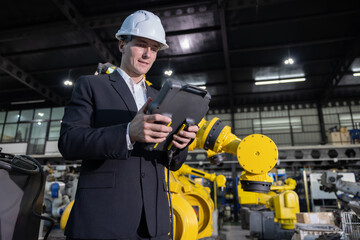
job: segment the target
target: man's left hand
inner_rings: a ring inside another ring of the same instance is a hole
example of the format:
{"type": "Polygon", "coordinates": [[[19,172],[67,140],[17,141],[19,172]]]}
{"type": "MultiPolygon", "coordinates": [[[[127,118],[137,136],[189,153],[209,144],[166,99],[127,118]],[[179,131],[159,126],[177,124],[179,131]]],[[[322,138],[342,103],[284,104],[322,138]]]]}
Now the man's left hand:
{"type": "Polygon", "coordinates": [[[196,137],[196,134],[199,129],[200,128],[196,125],[192,125],[194,126],[189,126],[187,130],[182,130],[177,134],[179,135],[173,135],[173,140],[172,142],[175,147],[179,149],[182,149],[186,147],[190,141],[196,137]]]}

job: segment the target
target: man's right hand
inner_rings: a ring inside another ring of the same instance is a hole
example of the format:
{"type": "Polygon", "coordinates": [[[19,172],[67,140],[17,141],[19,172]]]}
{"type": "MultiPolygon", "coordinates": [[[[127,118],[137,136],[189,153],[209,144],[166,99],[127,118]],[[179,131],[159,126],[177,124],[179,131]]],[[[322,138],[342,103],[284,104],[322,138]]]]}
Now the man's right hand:
{"type": "Polygon", "coordinates": [[[171,118],[158,114],[153,114],[147,115],[146,112],[150,101],[149,100],[139,111],[134,118],[130,123],[129,128],[129,136],[132,143],[136,142],[157,143],[163,142],[172,130],[172,128],[166,125],[171,122],[171,118]]]}

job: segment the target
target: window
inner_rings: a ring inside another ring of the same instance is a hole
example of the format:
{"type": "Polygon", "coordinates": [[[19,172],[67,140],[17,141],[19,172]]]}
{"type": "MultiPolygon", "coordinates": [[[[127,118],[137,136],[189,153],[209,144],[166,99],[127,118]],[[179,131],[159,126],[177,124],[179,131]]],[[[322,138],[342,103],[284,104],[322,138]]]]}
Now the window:
{"type": "Polygon", "coordinates": [[[52,121],[50,125],[48,140],[50,141],[53,140],[58,140],[60,135],[60,129],[61,123],[58,119],[58,121],[52,121]]]}
{"type": "Polygon", "coordinates": [[[57,108],[53,108],[52,111],[51,120],[61,120],[63,117],[64,113],[64,109],[63,107],[59,107],[57,108]]]}
{"type": "Polygon", "coordinates": [[[17,124],[6,124],[4,128],[4,134],[3,132],[2,142],[14,142],[15,140],[17,124]]]}
{"type": "Polygon", "coordinates": [[[15,137],[15,141],[18,142],[24,142],[28,141],[30,129],[30,123],[23,123],[19,124],[17,132],[15,137]]]}
{"type": "Polygon", "coordinates": [[[47,122],[37,122],[32,124],[32,131],[29,144],[28,147],[28,154],[44,154],[45,148],[45,142],[47,126],[47,122]]]}
{"type": "Polygon", "coordinates": [[[36,109],[34,117],[34,120],[49,120],[50,118],[50,110],[49,108],[46,108],[42,109],[36,109]]]}
{"type": "Polygon", "coordinates": [[[7,123],[14,123],[18,122],[19,117],[20,115],[19,116],[19,111],[9,111],[7,115],[6,122],[7,123]]]}
{"type": "Polygon", "coordinates": [[[0,124],[0,141],[2,139],[1,136],[2,136],[3,124],[0,124]]]}
{"type": "Polygon", "coordinates": [[[4,123],[5,119],[6,112],[0,112],[0,123],[4,123]]]}
{"type": "MultiPolygon", "coordinates": [[[[261,129],[263,134],[280,133],[290,133],[290,125],[289,118],[287,117],[284,117],[280,118],[274,118],[254,119],[253,122],[255,132],[260,132],[261,129]]],[[[300,132],[301,130],[301,118],[299,117],[291,117],[291,123],[292,131],[295,132],[300,132]]]]}
{"type": "Polygon", "coordinates": [[[32,109],[30,110],[22,110],[21,113],[20,117],[20,121],[31,121],[33,117],[33,114],[34,110],[32,109]]]}

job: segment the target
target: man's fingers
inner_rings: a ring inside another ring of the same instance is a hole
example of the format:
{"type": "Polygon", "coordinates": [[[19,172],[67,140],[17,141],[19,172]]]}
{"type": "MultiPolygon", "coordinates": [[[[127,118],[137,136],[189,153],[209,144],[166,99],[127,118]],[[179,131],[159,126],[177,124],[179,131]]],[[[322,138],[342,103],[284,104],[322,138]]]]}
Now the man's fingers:
{"type": "Polygon", "coordinates": [[[158,122],[162,123],[167,124],[170,122],[171,122],[171,118],[168,117],[160,114],[153,114],[149,115],[146,115],[145,120],[148,122],[153,122],[151,123],[158,122]]]}
{"type": "Polygon", "coordinates": [[[152,98],[148,97],[147,101],[142,107],[139,111],[139,112],[146,113],[147,112],[149,103],[152,101],[152,98]]]}
{"type": "Polygon", "coordinates": [[[179,149],[182,149],[186,147],[187,145],[187,143],[182,143],[182,144],[178,142],[175,140],[172,141],[172,142],[174,146],[175,147],[179,149]]]}
{"type": "Polygon", "coordinates": [[[175,135],[173,136],[174,140],[175,140],[180,143],[186,143],[187,144],[190,140],[190,138],[183,137],[178,135],[175,135]]]}
{"type": "Polygon", "coordinates": [[[169,132],[162,132],[149,130],[145,130],[145,136],[148,136],[152,138],[166,138],[169,134],[169,132]]]}

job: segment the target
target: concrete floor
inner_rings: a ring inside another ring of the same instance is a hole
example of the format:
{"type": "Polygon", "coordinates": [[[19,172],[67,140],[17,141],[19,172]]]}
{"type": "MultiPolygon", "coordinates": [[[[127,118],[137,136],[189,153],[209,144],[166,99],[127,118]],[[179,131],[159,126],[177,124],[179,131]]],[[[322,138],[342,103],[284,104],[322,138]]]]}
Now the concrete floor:
{"type": "Polygon", "coordinates": [[[224,240],[242,240],[251,239],[249,235],[251,235],[250,234],[249,230],[242,230],[240,224],[224,224],[222,229],[220,231],[220,236],[221,236],[225,235],[226,239],[224,240]]]}
{"type": "MultiPolygon", "coordinates": [[[[222,229],[221,229],[219,233],[219,237],[216,238],[216,240],[242,240],[251,239],[249,236],[249,230],[242,230],[240,225],[238,224],[224,224],[222,229]]],[[[65,240],[65,238],[62,231],[60,230],[58,226],[55,226],[53,230],[51,232],[49,236],[48,240],[65,240]]],[[[38,238],[41,239],[43,238],[38,238]]]]}

